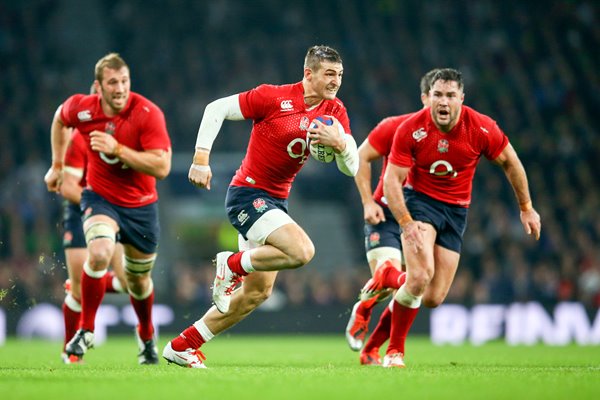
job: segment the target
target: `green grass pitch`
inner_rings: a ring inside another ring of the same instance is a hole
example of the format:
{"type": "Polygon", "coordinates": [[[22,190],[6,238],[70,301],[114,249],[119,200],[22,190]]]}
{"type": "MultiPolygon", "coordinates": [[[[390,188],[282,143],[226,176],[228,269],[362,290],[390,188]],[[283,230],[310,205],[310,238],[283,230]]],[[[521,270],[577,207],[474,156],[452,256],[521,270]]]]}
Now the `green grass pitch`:
{"type": "MultiPolygon", "coordinates": [[[[133,337],[110,336],[105,344],[89,351],[84,365],[63,365],[59,360],[60,344],[46,341],[21,341],[9,338],[4,346],[0,346],[0,398],[4,400],[47,399],[80,399],[125,400],[176,399],[223,400],[354,399],[600,399],[600,346],[580,346],[550,347],[541,345],[511,347],[499,341],[481,346],[435,346],[426,338],[408,338],[406,369],[388,369],[359,366],[357,353],[350,351],[342,335],[332,336],[291,335],[285,336],[250,336],[225,334],[203,346],[208,370],[195,370],[169,365],[162,359],[158,366],[138,366],[136,355],[137,347],[133,337]]],[[[172,335],[162,334],[159,351],[172,335]]]]}

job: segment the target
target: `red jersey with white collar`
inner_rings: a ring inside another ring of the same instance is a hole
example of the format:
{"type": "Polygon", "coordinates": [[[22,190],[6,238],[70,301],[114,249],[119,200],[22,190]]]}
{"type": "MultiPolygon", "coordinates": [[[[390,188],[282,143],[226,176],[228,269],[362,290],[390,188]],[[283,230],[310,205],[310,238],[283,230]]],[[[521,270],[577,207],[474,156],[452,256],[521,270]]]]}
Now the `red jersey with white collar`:
{"type": "Polygon", "coordinates": [[[64,161],[65,167],[69,167],[77,169],[83,170],[83,175],[79,183],[80,186],[85,187],[86,183],[87,149],[87,144],[83,137],[77,129],[73,129],[68,147],[66,152],[64,161]]]}
{"type": "Polygon", "coordinates": [[[88,150],[88,161],[87,182],[89,188],[110,202],[119,206],[128,207],[140,207],[157,201],[156,178],[128,167],[117,158],[91,150],[90,144],[89,133],[94,130],[102,131],[112,134],[118,142],[137,151],[160,149],[167,151],[171,145],[163,113],[158,106],[139,94],[132,92],[124,109],[117,115],[113,117],[106,117],[101,107],[99,95],[73,95],[63,103],[60,118],[66,126],[75,127],[81,132],[86,142],[88,150]]]}
{"type": "Polygon", "coordinates": [[[373,199],[381,205],[387,207],[387,201],[384,196],[383,189],[383,180],[388,162],[388,157],[391,151],[394,136],[399,125],[411,116],[413,114],[405,114],[403,115],[388,117],[382,120],[369,134],[367,138],[369,143],[383,158],[381,172],[377,186],[373,194],[373,199]]]}
{"type": "Polygon", "coordinates": [[[482,155],[491,160],[497,158],[509,142],[505,135],[494,120],[468,107],[463,105],[457,125],[448,133],[441,132],[433,122],[430,108],[419,111],[399,126],[395,136],[389,160],[392,164],[403,167],[410,167],[406,185],[437,200],[453,205],[468,207],[471,200],[472,182],[477,164],[482,155]]]}
{"type": "Polygon", "coordinates": [[[346,133],[350,133],[349,118],[345,107],[339,99],[325,100],[311,109],[304,104],[304,94],[302,82],[298,83],[278,86],[265,84],[239,95],[240,108],[245,119],[253,119],[253,126],[246,155],[231,182],[235,186],[244,186],[262,189],[274,197],[284,199],[288,198],[293,180],[308,158],[309,154],[306,130],[314,118],[321,115],[331,115],[339,120],[346,133]]]}

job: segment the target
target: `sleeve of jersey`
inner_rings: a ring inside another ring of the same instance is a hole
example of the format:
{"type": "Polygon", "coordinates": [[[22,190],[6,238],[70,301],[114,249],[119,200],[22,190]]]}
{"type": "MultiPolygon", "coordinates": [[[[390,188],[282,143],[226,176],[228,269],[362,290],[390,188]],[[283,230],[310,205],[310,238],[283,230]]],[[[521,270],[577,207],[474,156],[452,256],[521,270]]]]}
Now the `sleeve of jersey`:
{"type": "MultiPolygon", "coordinates": [[[[164,115],[160,109],[156,107],[150,107],[147,115],[142,115],[144,123],[143,128],[143,132],[141,138],[141,144],[143,149],[148,150],[157,149],[168,150],[171,146],[171,141],[167,129],[164,115]]],[[[147,111],[141,111],[142,113],[147,111]]]]}
{"type": "Polygon", "coordinates": [[[256,88],[239,94],[239,103],[242,114],[245,119],[252,119],[254,120],[263,118],[266,115],[269,103],[268,100],[269,85],[261,85],[256,88]]]}
{"type": "Polygon", "coordinates": [[[409,129],[404,129],[402,124],[395,132],[390,154],[388,158],[389,162],[397,166],[404,167],[408,167],[412,166],[413,162],[411,145],[412,143],[404,133],[409,129]]]}
{"type": "Polygon", "coordinates": [[[70,97],[63,103],[60,114],[60,118],[64,125],[69,127],[75,126],[78,121],[77,118],[78,107],[80,100],[84,95],[78,94],[70,97]]]}
{"type": "Polygon", "coordinates": [[[488,135],[484,135],[487,139],[487,145],[483,150],[485,156],[490,160],[496,159],[509,143],[508,137],[504,133],[497,124],[494,124],[488,135]]]}
{"type": "Polygon", "coordinates": [[[368,141],[373,148],[381,155],[388,155],[390,151],[393,140],[394,134],[398,124],[393,120],[389,118],[386,118],[379,123],[368,135],[368,141]]]}

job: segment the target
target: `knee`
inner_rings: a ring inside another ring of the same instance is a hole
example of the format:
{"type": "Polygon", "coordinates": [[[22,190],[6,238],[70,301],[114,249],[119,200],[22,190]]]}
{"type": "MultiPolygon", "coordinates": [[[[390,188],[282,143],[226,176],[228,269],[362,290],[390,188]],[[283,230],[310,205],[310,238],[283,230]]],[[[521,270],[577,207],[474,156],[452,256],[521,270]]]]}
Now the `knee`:
{"type": "Polygon", "coordinates": [[[110,248],[102,246],[102,247],[97,246],[88,248],[88,263],[89,267],[93,270],[100,270],[108,268],[112,255],[110,248]]]}
{"type": "Polygon", "coordinates": [[[290,262],[290,268],[297,268],[301,267],[311,261],[314,256],[315,252],[314,244],[309,239],[305,242],[298,246],[289,254],[290,262]]]}
{"type": "Polygon", "coordinates": [[[426,290],[432,278],[426,271],[410,271],[406,283],[409,288],[410,292],[415,294],[419,293],[423,294],[426,290]]]}
{"type": "Polygon", "coordinates": [[[435,308],[441,305],[445,299],[446,296],[442,294],[437,293],[431,294],[426,293],[423,298],[422,304],[426,307],[429,308],[435,308]]]}
{"type": "Polygon", "coordinates": [[[126,275],[127,279],[123,287],[128,289],[129,292],[138,295],[142,295],[148,292],[153,285],[150,273],[141,274],[137,274],[127,273],[126,275]]]}
{"type": "Polygon", "coordinates": [[[423,302],[422,303],[425,307],[430,308],[435,308],[439,306],[442,303],[436,300],[438,299],[435,299],[423,298],[423,302]]]}

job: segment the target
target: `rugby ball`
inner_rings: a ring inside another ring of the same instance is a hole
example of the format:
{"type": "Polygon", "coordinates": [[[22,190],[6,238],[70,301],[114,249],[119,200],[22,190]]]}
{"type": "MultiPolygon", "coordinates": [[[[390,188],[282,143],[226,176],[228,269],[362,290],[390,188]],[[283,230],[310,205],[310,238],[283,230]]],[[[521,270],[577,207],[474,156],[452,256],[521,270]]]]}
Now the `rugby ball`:
{"type": "MultiPolygon", "coordinates": [[[[334,151],[332,147],[321,144],[313,144],[308,138],[309,149],[311,156],[315,159],[320,162],[329,163],[335,160],[335,156],[334,151]]],[[[327,125],[333,125],[334,121],[333,119],[327,116],[317,116],[315,119],[327,125]]],[[[310,129],[318,127],[314,121],[310,125],[310,129]]]]}

